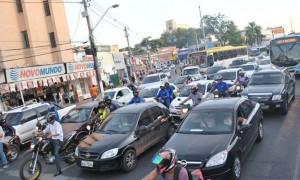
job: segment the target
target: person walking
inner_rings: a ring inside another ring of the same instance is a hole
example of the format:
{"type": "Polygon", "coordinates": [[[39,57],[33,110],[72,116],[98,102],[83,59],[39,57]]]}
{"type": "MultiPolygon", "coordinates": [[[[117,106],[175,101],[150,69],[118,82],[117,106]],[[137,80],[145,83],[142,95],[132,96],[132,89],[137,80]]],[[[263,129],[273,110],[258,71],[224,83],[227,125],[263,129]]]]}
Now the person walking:
{"type": "Polygon", "coordinates": [[[96,100],[96,99],[98,95],[98,90],[96,86],[94,85],[93,84],[90,88],[90,93],[93,101],[96,100]]]}

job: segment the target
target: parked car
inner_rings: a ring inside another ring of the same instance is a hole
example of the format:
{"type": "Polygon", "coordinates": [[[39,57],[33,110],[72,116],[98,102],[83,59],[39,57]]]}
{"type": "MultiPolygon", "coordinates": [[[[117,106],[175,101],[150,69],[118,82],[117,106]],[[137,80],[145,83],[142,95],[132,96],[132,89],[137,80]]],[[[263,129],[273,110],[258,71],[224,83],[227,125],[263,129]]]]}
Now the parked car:
{"type": "Polygon", "coordinates": [[[108,96],[111,100],[114,100],[119,102],[123,104],[127,104],[133,97],[133,92],[127,87],[121,87],[119,88],[109,89],[104,92],[104,96],[108,96]]]}
{"type": "Polygon", "coordinates": [[[247,63],[240,66],[242,68],[245,73],[245,74],[248,78],[252,78],[251,77],[255,71],[259,70],[259,66],[255,63],[247,63]]]}
{"type": "MultiPolygon", "coordinates": [[[[186,116],[187,112],[184,112],[184,106],[180,105],[180,103],[187,99],[190,94],[191,94],[191,90],[193,86],[197,86],[198,87],[198,91],[203,95],[202,101],[208,100],[213,98],[213,94],[212,94],[209,92],[212,87],[212,85],[213,81],[209,80],[203,80],[199,81],[195,81],[189,84],[181,90],[180,94],[172,101],[169,108],[171,115],[172,116],[177,118],[182,119],[186,116]]],[[[193,105],[192,100],[190,100],[185,103],[185,104],[191,106],[189,107],[193,107],[193,105]]]]}
{"type": "MultiPolygon", "coordinates": [[[[47,115],[49,111],[48,110],[50,106],[50,104],[46,103],[35,103],[23,107],[19,107],[14,109],[7,112],[5,112],[5,118],[7,123],[14,128],[17,136],[19,137],[21,144],[24,144],[31,140],[34,131],[37,123],[39,121],[43,124],[46,120],[46,115],[47,115]]],[[[75,108],[75,105],[74,105],[64,108],[59,107],[61,106],[55,105],[57,109],[59,117],[61,117],[65,116],[68,112],[74,108],[75,108]]]]}
{"type": "Polygon", "coordinates": [[[180,89],[182,89],[184,87],[188,76],[179,76],[179,77],[175,79],[174,84],[180,89]]]}
{"type": "Polygon", "coordinates": [[[223,77],[223,81],[230,85],[233,85],[234,83],[237,79],[239,74],[242,70],[241,68],[232,68],[228,69],[220,70],[217,74],[217,75],[221,75],[223,77]]]}
{"type": "Polygon", "coordinates": [[[233,60],[231,64],[228,66],[231,68],[236,68],[241,66],[242,65],[247,63],[248,62],[244,59],[236,59],[234,60],[233,60]]]}
{"type": "Polygon", "coordinates": [[[123,107],[115,111],[109,116],[100,129],[82,141],[77,148],[75,152],[78,158],[77,161],[77,165],[82,168],[89,170],[98,170],[103,171],[120,168],[125,171],[131,171],[136,167],[137,161],[137,157],[150,148],[163,140],[168,138],[174,130],[172,119],[169,115],[168,109],[161,104],[157,103],[142,103],[140,104],[134,104],[123,107]]]}
{"type": "Polygon", "coordinates": [[[225,67],[217,65],[213,66],[207,68],[207,73],[208,79],[209,79],[213,80],[215,76],[216,73],[221,70],[225,69],[225,67]]]}
{"type": "MultiPolygon", "coordinates": [[[[149,86],[145,88],[140,91],[140,96],[144,98],[145,100],[145,102],[156,102],[155,98],[157,95],[159,91],[161,85],[165,85],[163,84],[159,85],[157,85],[149,86]]],[[[179,93],[179,89],[172,83],[170,83],[170,87],[173,88],[173,92],[176,97],[179,93]]]]}
{"type": "Polygon", "coordinates": [[[155,85],[159,85],[163,82],[168,82],[168,76],[166,74],[162,73],[157,73],[155,74],[151,74],[145,77],[142,82],[140,86],[140,89],[142,89],[146,87],[155,85]]]}
{"type": "Polygon", "coordinates": [[[249,98],[249,99],[260,103],[263,109],[280,109],[281,113],[286,114],[288,111],[288,107],[289,105],[295,97],[295,87],[296,83],[294,75],[290,74],[287,69],[265,69],[254,73],[248,84],[247,88],[242,92],[242,96],[249,98]]]}
{"type": "Polygon", "coordinates": [[[225,99],[208,100],[195,107],[188,115],[174,135],[169,140],[164,147],[176,149],[179,160],[185,160],[187,163],[187,168],[191,170],[201,168],[205,179],[215,179],[225,177],[224,179],[233,180],[240,178],[242,170],[242,164],[256,140],[258,142],[263,139],[263,114],[258,103],[253,102],[244,98],[227,98],[225,99]],[[243,118],[243,120],[238,120],[243,118]]]}

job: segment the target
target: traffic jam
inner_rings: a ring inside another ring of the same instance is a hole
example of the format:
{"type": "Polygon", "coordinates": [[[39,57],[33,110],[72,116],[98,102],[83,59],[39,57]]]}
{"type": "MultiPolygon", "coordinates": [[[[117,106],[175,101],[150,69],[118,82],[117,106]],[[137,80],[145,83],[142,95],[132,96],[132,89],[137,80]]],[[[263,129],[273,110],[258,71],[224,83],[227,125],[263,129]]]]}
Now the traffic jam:
{"type": "MultiPolygon", "coordinates": [[[[134,171],[137,165],[138,158],[153,146],[163,143],[161,149],[154,155],[152,162],[156,168],[143,178],[147,180],[155,179],[159,175],[169,173],[176,163],[185,168],[188,176],[200,179],[216,179],[220,178],[234,180],[241,178],[243,164],[254,145],[262,141],[264,137],[264,111],[273,111],[281,115],[286,115],[291,104],[295,98],[295,90],[296,82],[293,70],[281,66],[266,53],[256,56],[237,56],[223,59],[213,59],[206,54],[206,67],[192,64],[166,64],[163,71],[159,66],[156,73],[146,75],[139,84],[128,83],[124,86],[106,90],[103,94],[102,100],[95,100],[76,105],[61,107],[55,104],[41,103],[34,103],[13,109],[2,114],[1,125],[7,140],[4,150],[9,165],[11,161],[22,161],[19,170],[19,176],[22,180],[43,179],[43,170],[50,164],[56,164],[58,176],[62,173],[59,160],[69,164],[74,164],[85,171],[102,171],[120,170],[126,172],[134,171]],[[63,141],[59,148],[51,143],[53,139],[63,141]],[[57,134],[48,134],[55,126],[57,134]],[[169,81],[175,72],[177,76],[173,82],[169,81]],[[26,150],[27,156],[22,156],[26,150]],[[62,131],[63,137],[59,136],[62,131]]],[[[174,176],[180,176],[176,166],[174,176]]],[[[273,46],[269,48],[277,49],[278,43],[273,46]]]]}

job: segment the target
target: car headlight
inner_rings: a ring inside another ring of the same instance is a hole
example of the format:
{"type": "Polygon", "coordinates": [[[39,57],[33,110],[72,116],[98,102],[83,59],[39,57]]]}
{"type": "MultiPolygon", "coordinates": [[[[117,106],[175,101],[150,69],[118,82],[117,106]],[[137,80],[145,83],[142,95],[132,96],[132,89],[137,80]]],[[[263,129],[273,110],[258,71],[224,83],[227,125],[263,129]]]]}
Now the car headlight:
{"type": "Polygon", "coordinates": [[[219,96],[220,95],[216,94],[215,93],[214,98],[219,98],[219,96]]]}
{"type": "Polygon", "coordinates": [[[236,90],[238,91],[241,90],[241,86],[237,85],[239,86],[236,86],[236,90]]]}
{"type": "Polygon", "coordinates": [[[222,151],[216,154],[210,158],[206,164],[206,167],[211,167],[221,165],[225,163],[227,159],[228,153],[228,152],[229,151],[225,150],[223,151],[222,151]]]}
{"type": "Polygon", "coordinates": [[[114,149],[109,150],[103,153],[101,157],[101,159],[105,159],[115,157],[118,153],[118,148],[114,148],[114,149]]]}
{"type": "Polygon", "coordinates": [[[79,150],[77,146],[74,153],[76,157],[77,156],[78,158],[79,154],[79,150]]]}
{"type": "Polygon", "coordinates": [[[87,125],[86,128],[89,132],[91,128],[91,126],[89,125],[87,125]]]}
{"type": "Polygon", "coordinates": [[[273,95],[272,99],[273,101],[280,100],[281,100],[282,96],[280,95],[273,95]]]}

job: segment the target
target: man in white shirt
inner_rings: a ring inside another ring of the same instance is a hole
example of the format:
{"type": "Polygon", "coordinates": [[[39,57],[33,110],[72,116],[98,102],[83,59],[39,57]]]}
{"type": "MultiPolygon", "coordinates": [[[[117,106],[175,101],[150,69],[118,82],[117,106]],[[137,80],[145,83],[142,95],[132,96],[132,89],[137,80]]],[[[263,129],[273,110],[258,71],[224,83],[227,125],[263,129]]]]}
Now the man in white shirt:
{"type": "Polygon", "coordinates": [[[61,124],[59,122],[55,121],[55,114],[50,114],[47,120],[48,124],[48,125],[44,131],[45,134],[47,134],[47,138],[51,139],[52,147],[53,145],[53,150],[55,158],[55,162],[57,170],[57,172],[53,175],[56,176],[57,176],[61,174],[60,158],[59,151],[61,145],[63,141],[63,132],[61,124]]]}
{"type": "Polygon", "coordinates": [[[4,148],[3,150],[4,146],[5,134],[1,126],[0,127],[0,166],[4,167],[2,168],[7,168],[7,162],[8,164],[6,156],[4,152],[4,148]]]}

